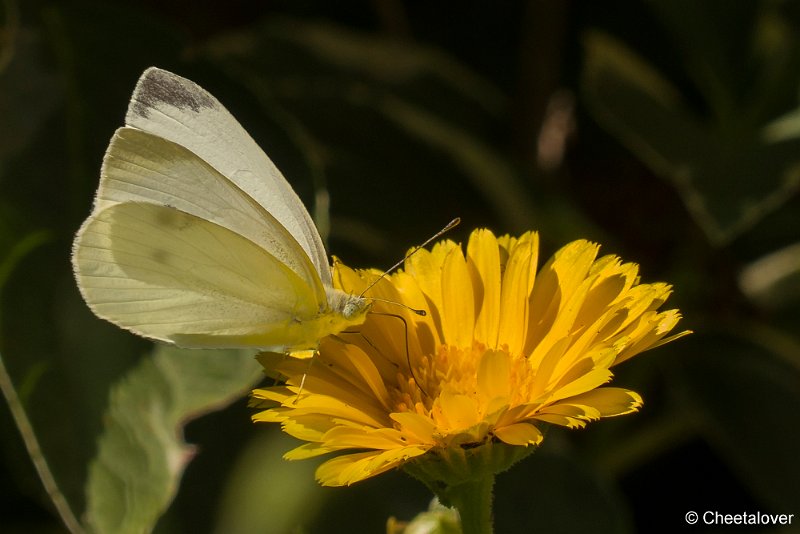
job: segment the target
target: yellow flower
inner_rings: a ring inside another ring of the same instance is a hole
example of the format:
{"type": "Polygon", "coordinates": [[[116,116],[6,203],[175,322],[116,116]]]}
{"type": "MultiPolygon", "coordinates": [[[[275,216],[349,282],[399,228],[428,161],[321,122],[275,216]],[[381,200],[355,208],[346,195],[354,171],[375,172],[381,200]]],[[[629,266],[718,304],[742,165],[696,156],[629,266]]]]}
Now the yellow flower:
{"type": "MultiPolygon", "coordinates": [[[[286,378],[286,384],[253,391],[254,406],[267,408],[253,416],[256,422],[279,422],[287,433],[307,443],[287,453],[286,459],[303,459],[332,452],[349,451],[320,465],[316,476],[323,485],[346,485],[392,469],[412,458],[495,442],[525,448],[542,442],[542,422],[575,428],[597,419],[634,412],[643,404],[640,395],[630,390],[602,386],[612,378],[611,366],[681,335],[663,339],[681,318],[677,310],[658,311],[672,290],[666,283],[638,284],[638,266],[613,256],[596,257],[600,246],[582,239],[564,246],[537,272],[539,242],[535,232],[497,238],[487,229],[472,232],[465,254],[460,246],[448,239],[408,257],[402,270],[377,282],[368,295],[427,312],[423,316],[401,306],[377,300],[366,322],[354,333],[347,332],[323,339],[314,362],[266,353],[259,358],[269,372],[286,378]]],[[[356,271],[336,263],[333,276],[337,287],[357,295],[380,275],[375,271],[356,271]]]]}

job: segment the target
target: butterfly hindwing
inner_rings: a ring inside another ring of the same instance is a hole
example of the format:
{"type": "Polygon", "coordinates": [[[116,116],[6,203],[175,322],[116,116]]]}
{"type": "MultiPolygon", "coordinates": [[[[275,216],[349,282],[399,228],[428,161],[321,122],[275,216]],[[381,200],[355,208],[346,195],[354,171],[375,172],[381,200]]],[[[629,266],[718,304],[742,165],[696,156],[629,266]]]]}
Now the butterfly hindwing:
{"type": "Polygon", "coordinates": [[[278,332],[288,324],[316,317],[321,304],[312,289],[283,263],[249,240],[217,224],[173,208],[142,202],[125,202],[102,209],[86,222],[80,232],[73,257],[80,290],[97,315],[146,337],[182,344],[180,336],[195,335],[220,336],[228,338],[227,346],[261,346],[263,342],[254,339],[278,332]]]}

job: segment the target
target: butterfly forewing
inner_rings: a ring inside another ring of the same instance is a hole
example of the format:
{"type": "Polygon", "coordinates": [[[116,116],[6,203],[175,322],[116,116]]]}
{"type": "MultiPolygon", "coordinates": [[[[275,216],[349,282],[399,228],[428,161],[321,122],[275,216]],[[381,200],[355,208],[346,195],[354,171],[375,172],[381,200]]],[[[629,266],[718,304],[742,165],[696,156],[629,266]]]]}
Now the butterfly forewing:
{"type": "Polygon", "coordinates": [[[290,268],[316,292],[320,301],[324,301],[324,290],[315,268],[302,248],[285,228],[250,196],[188,149],[149,133],[125,126],[117,130],[112,138],[104,160],[100,184],[95,203],[95,212],[117,203],[133,201],[150,202],[176,209],[220,225],[252,241],[290,268]]]}
{"type": "Polygon", "coordinates": [[[237,121],[213,96],[193,82],[161,69],[148,68],[139,79],[126,115],[126,124],[176,143],[191,151],[249,195],[293,235],[309,257],[324,285],[331,285],[330,271],[324,247],[310,216],[297,195],[273,163],[237,121]]]}

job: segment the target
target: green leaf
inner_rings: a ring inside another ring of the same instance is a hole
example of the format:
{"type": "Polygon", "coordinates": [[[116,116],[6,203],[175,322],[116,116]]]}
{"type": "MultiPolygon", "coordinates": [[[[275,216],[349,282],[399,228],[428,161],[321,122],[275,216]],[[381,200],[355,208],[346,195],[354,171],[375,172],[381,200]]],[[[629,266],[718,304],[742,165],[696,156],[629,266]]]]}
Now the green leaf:
{"type": "Polygon", "coordinates": [[[181,429],[189,421],[207,412],[218,409],[233,401],[251,388],[262,374],[251,352],[224,350],[184,350],[160,345],[150,357],[146,358],[111,389],[109,406],[105,416],[105,428],[99,440],[97,457],[91,462],[87,487],[87,523],[95,532],[149,532],[174,498],[183,471],[196,451],[182,440],[181,429]]]}
{"type": "Polygon", "coordinates": [[[761,307],[767,309],[777,309],[796,303],[800,297],[800,242],[795,242],[789,245],[765,255],[748,264],[741,269],[738,279],[740,288],[744,294],[761,307]]]}
{"type": "MultiPolygon", "coordinates": [[[[795,351],[794,356],[773,354],[769,346],[761,347],[730,336],[696,334],[684,342],[683,351],[694,356],[685,360],[683,375],[699,423],[698,428],[712,445],[716,447],[746,485],[763,504],[780,513],[800,509],[800,493],[797,483],[800,478],[800,464],[797,460],[797,452],[800,448],[800,370],[789,361],[800,362],[799,342],[787,348],[795,351]]],[[[751,333],[758,329],[747,327],[740,331],[751,333]]]]}
{"type": "MultiPolygon", "coordinates": [[[[760,94],[736,103],[737,113],[723,112],[734,104],[718,104],[718,100],[735,100],[737,95],[720,91],[717,83],[710,83],[715,89],[707,89],[710,108],[720,108],[712,118],[704,118],[690,111],[684,103],[679,91],[656,69],[617,40],[599,32],[590,32],[585,37],[586,59],[583,75],[584,94],[589,107],[599,122],[603,125],[655,172],[669,179],[681,195],[688,210],[713,244],[722,245],[748,229],[784,203],[800,186],[800,139],[796,136],[776,135],[776,125],[770,125],[762,109],[769,108],[760,94]]],[[[735,88],[724,86],[731,93],[735,88]]]]}
{"type": "MultiPolygon", "coordinates": [[[[706,98],[706,104],[710,106],[716,116],[723,120],[741,118],[742,111],[737,102],[742,94],[764,79],[764,73],[760,71],[758,62],[751,62],[751,47],[759,26],[754,23],[765,10],[761,2],[740,2],[732,3],[725,0],[706,0],[699,2],[692,0],[649,0],[649,5],[667,31],[666,39],[671,38],[676,46],[673,52],[682,59],[689,75],[706,98]]],[[[760,60],[773,61],[782,57],[774,45],[760,60]]]]}

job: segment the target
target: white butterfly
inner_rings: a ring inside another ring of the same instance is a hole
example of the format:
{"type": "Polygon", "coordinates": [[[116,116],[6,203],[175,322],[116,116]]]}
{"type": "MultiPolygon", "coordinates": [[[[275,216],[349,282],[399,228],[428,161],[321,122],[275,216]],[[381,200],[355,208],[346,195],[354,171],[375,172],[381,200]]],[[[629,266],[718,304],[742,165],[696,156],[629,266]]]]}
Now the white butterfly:
{"type": "Polygon", "coordinates": [[[96,315],[145,337],[189,347],[252,347],[277,351],[315,348],[322,337],[364,322],[370,301],[333,288],[331,274],[322,241],[306,209],[278,169],[235,119],[213,96],[191,81],[161,69],[149,68],[140,77],[127,110],[126,125],[115,132],[105,155],[93,211],[77,233],[73,247],[73,268],[82,295],[96,315]]]}

